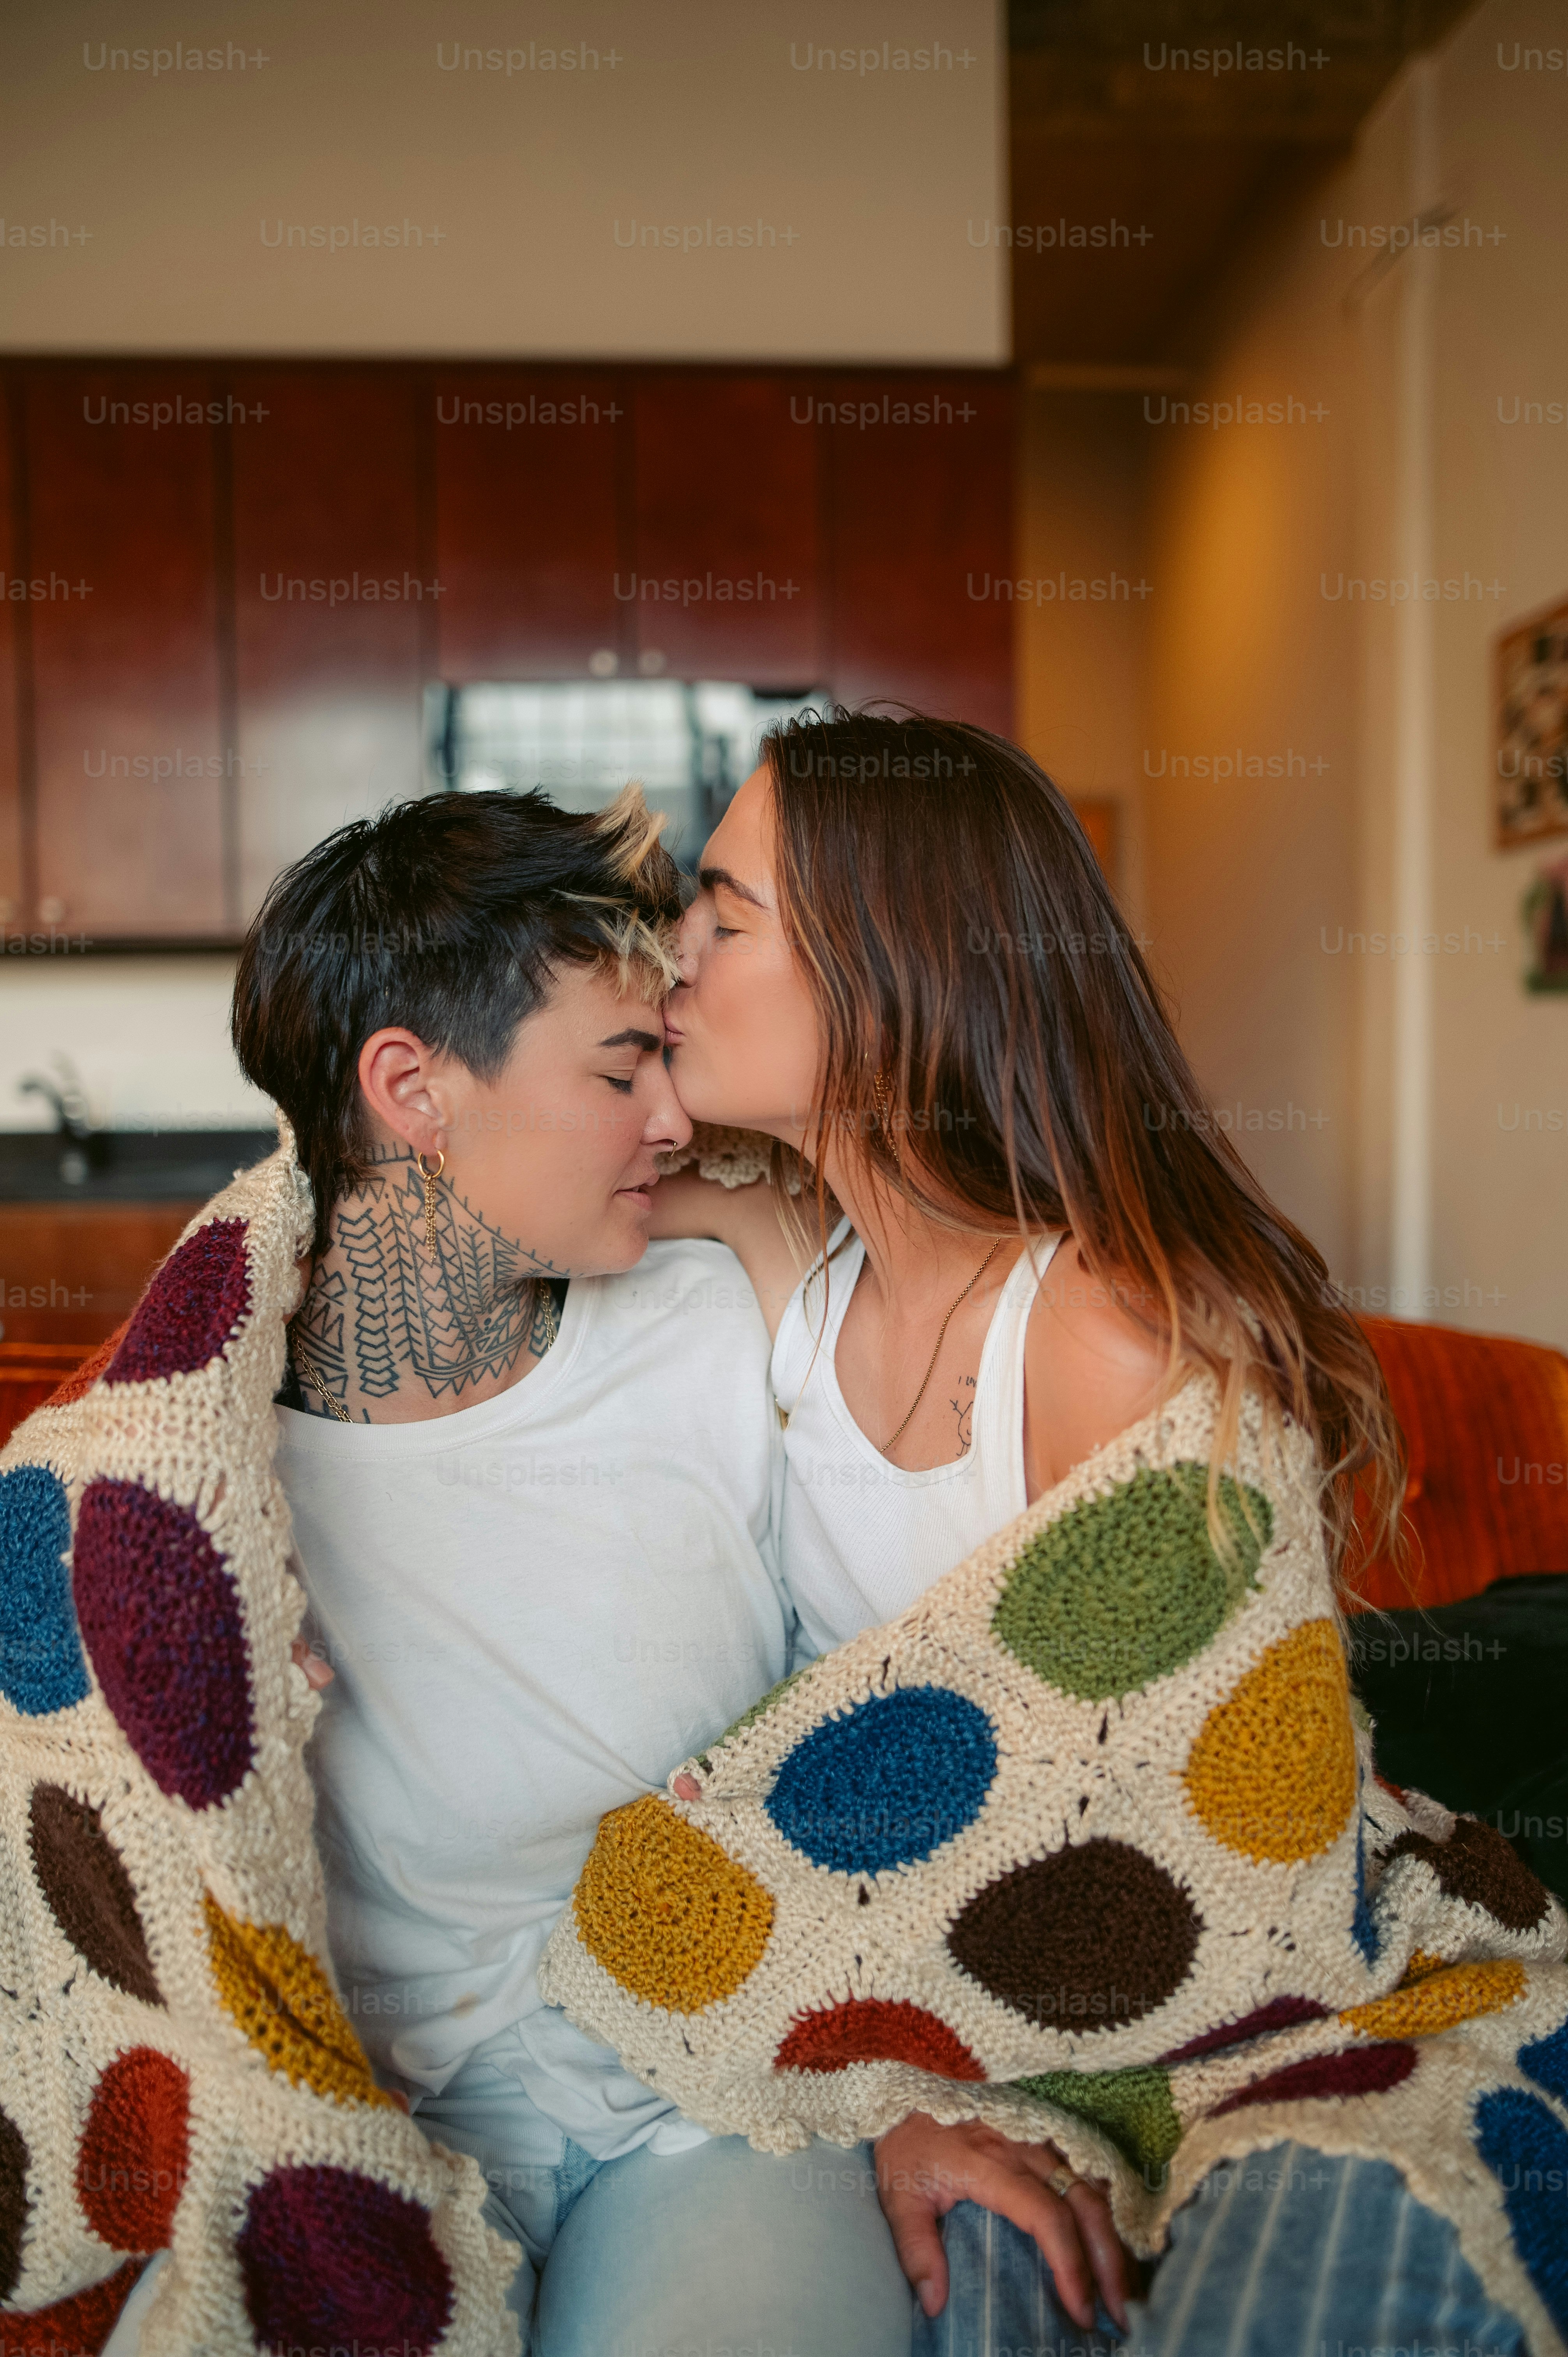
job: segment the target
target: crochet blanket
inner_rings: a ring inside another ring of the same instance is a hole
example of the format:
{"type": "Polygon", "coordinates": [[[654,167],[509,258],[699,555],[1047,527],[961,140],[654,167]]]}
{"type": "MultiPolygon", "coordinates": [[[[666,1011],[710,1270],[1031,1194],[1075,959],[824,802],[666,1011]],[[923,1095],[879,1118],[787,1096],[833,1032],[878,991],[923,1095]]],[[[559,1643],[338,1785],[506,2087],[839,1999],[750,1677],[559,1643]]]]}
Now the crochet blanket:
{"type": "Polygon", "coordinates": [[[1568,1986],[1563,1912],[1498,1832],[1380,1781],[1351,1698],[1304,1435],[1268,1436],[1254,1397],[1220,1485],[1234,1559],[1210,1545],[1204,1500],[1219,1390],[1206,1373],[1093,1456],[887,1626],[869,1631],[787,1680],[686,1769],[702,1797],[648,1796],[608,1817],[541,1965],[544,1994],[699,2123],[775,2151],[876,2136],[914,2109],[1058,2145],[1077,2170],[1107,2180],[1120,2232],[1144,2256],[1163,2248],[1170,2216],[1218,2164],[1282,2142],[1391,2159],[1420,2201],[1455,2222],[1464,2254],[1541,2357],[1568,2343],[1568,1986]]]}
{"type": "Polygon", "coordinates": [[[141,2333],[143,2357],[341,2347],[456,2357],[513,2357],[519,2333],[502,2303],[517,2255],[479,2217],[485,2189],[477,2163],[434,2147],[376,2084],[333,1987],[304,1748],[319,1704],[289,1656],[306,1599],[288,1570],[289,1517],[272,1468],[276,1391],[312,1220],[308,1192],[286,1138],[279,1152],[220,1194],[189,1226],[126,1325],[0,1451],[0,2357],[84,2357],[102,2349],[148,2253],[171,2252],[141,2333]]]}

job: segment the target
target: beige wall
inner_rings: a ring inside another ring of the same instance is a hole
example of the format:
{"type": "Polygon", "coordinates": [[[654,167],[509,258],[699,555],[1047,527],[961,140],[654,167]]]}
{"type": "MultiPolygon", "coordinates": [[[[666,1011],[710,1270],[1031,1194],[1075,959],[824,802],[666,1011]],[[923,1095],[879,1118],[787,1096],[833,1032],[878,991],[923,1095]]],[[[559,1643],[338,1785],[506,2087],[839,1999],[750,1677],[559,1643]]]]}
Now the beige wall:
{"type": "Polygon", "coordinates": [[[1004,253],[969,244],[968,222],[1005,218],[1004,72],[999,0],[838,0],[830,11],[803,12],[779,0],[547,0],[525,12],[484,0],[454,9],[420,0],[273,0],[260,9],[216,9],[191,0],[35,0],[9,9],[0,28],[0,212],[8,226],[68,233],[71,242],[0,248],[0,340],[9,349],[537,355],[995,362],[1009,350],[1004,253]],[[230,51],[252,61],[219,70],[152,70],[152,52],[230,51]],[[419,228],[423,244],[369,247],[366,230],[419,228]],[[264,245],[293,226],[323,233],[318,248],[264,245]],[[821,70],[819,37],[856,69],[821,70]],[[456,64],[459,53],[496,52],[498,69],[456,64]],[[642,242],[648,228],[678,232],[678,249],[642,242]],[[564,70],[564,49],[598,59],[564,70]],[[115,47],[147,63],[114,68],[115,47]]]}
{"type": "Polygon", "coordinates": [[[1145,438],[1137,420],[1137,396],[1074,392],[1034,392],[1022,394],[1016,590],[1016,711],[1019,738],[1070,798],[1111,802],[1117,807],[1118,881],[1130,919],[1139,921],[1145,899],[1140,798],[1141,719],[1151,593],[1145,573],[1145,438]]]}
{"type": "MultiPolygon", "coordinates": [[[[250,11],[144,0],[25,0],[0,18],[0,219],[55,242],[0,245],[0,349],[42,351],[197,351],[992,363],[1008,356],[1006,256],[969,243],[968,223],[1005,219],[1005,59],[999,0],[844,0],[812,19],[776,0],[551,0],[524,13],[485,0],[455,10],[421,0],[274,0],[250,11]],[[233,45],[252,62],[219,72],[152,70],[152,51],[233,45]],[[358,222],[419,226],[421,245],[332,249],[330,234],[358,222]],[[265,246],[279,222],[322,230],[322,247],[265,246]],[[822,70],[820,40],[865,52],[865,70],[822,70]],[[761,221],[775,241],[725,246],[720,233],[761,221]],[[596,52],[598,64],[545,70],[545,51],[596,52]],[[500,70],[452,64],[460,51],[495,48],[500,70]],[[641,242],[648,226],[682,232],[678,249],[641,242]],[[146,66],[111,64],[116,47],[146,66]]],[[[48,1124],[42,1101],[15,1096],[13,1080],[59,1047],[75,1056],[101,1121],[220,1124],[256,1114],[227,1046],[227,962],[116,959],[7,971],[0,1128],[48,1124]]]]}
{"type": "Polygon", "coordinates": [[[1467,924],[1509,944],[1502,952],[1434,961],[1433,1229],[1438,1265],[1485,1278],[1487,1310],[1461,1320],[1568,1344],[1568,997],[1530,997],[1519,985],[1525,954],[1520,899],[1543,859],[1568,855],[1568,837],[1527,853],[1493,850],[1487,797],[1492,754],[1489,680],[1491,641],[1498,629],[1568,595],[1568,430],[1499,422],[1498,402],[1568,400],[1568,258],[1561,229],[1568,210],[1568,76],[1498,70],[1498,44],[1564,48],[1561,8],[1495,5],[1470,20],[1444,54],[1437,101],[1444,179],[1475,219],[1506,231],[1502,242],[1443,267],[1436,285],[1435,540],[1446,573],[1466,567],[1502,597],[1438,607],[1434,713],[1434,918],[1441,932],[1467,924]],[[1555,1130],[1525,1126],[1530,1111],[1557,1115],[1555,1130]]]}
{"type": "Polygon", "coordinates": [[[1149,926],[1199,1078],[1235,1120],[1235,1142],[1273,1195],[1342,1274],[1354,1254],[1354,965],[1323,950],[1357,915],[1355,644],[1353,617],[1321,595],[1321,573],[1339,570],[1352,526],[1356,426],[1353,333],[1337,307],[1334,261],[1318,243],[1316,203],[1240,273],[1236,317],[1190,394],[1150,394],[1140,404],[1151,476],[1148,547],[1150,652],[1140,774],[1144,792],[1149,926]]]}
{"type": "Polygon", "coordinates": [[[1568,1158],[1568,1002],[1525,994],[1520,897],[1543,855],[1494,851],[1488,802],[1490,645],[1499,626],[1568,591],[1568,435],[1498,422],[1498,396],[1562,402],[1568,392],[1568,264],[1554,229],[1568,199],[1563,78],[1499,70],[1498,47],[1562,45],[1546,11],[1496,0],[1391,93],[1349,161],[1267,233],[1228,287],[1197,398],[1322,402],[1321,424],[1152,428],[1146,740],[1151,752],[1305,749],[1327,767],[1290,780],[1144,778],[1148,917],[1198,1070],[1219,1102],[1306,1110],[1308,1130],[1239,1139],[1271,1189],[1371,1307],[1568,1344],[1568,1254],[1562,1238],[1568,1158]],[[1407,255],[1369,285],[1366,253],[1324,242],[1338,221],[1395,222],[1436,201],[1482,228],[1485,245],[1407,255]],[[1418,576],[1484,585],[1482,594],[1407,605],[1333,597],[1339,577],[1390,580],[1418,576]],[[1400,956],[1374,945],[1401,932],[1419,946],[1400,956]],[[1557,1128],[1526,1126],[1530,1108],[1557,1114],[1557,1128]]]}

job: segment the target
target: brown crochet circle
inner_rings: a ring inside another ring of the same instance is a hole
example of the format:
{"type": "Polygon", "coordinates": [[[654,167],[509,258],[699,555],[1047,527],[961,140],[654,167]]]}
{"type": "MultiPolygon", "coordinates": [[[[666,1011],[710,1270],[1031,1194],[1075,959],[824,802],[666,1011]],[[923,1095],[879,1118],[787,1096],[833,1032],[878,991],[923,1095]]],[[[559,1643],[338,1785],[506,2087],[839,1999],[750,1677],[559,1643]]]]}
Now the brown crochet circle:
{"type": "Polygon", "coordinates": [[[104,1833],[99,1811],[55,1783],[36,1784],[30,1799],[30,1849],[40,1892],[63,1935],[100,1975],[127,1994],[153,2006],[165,2003],[155,1975],[130,1878],[117,1850],[104,1833]]]}
{"type": "Polygon", "coordinates": [[[21,2269],[21,2248],[27,2211],[27,2177],[29,2155],[26,2140],[7,2114],[0,2109],[0,2299],[10,2298],[21,2269]]]}
{"type": "Polygon", "coordinates": [[[1116,1839],[1095,1838],[1014,1869],[984,1888],[969,1902],[947,1936],[957,1964],[993,1995],[1038,2026],[1079,2032],[1112,2030],[1142,2018],[1167,2001],[1188,1975],[1196,1952],[1203,1919],[1167,1872],[1138,1849],[1116,1839]]]}
{"type": "Polygon", "coordinates": [[[1402,1834],[1389,1848],[1388,1864],[1402,1854],[1423,1857],[1431,1867],[1444,1895],[1481,1907],[1509,1931],[1535,1929],[1546,1917],[1549,1898],[1544,1887],[1499,1831],[1477,1820],[1460,1816],[1448,1841],[1442,1844],[1411,1830],[1402,1834]]]}

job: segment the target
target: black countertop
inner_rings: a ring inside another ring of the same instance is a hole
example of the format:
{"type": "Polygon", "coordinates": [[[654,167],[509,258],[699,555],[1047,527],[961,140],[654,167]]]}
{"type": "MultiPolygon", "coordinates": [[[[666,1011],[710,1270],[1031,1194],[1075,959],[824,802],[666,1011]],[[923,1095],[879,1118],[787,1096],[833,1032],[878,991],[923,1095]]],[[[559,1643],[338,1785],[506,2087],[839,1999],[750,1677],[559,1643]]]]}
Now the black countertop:
{"type": "Polygon", "coordinates": [[[51,1133],[0,1133],[0,1202],[75,1202],[108,1204],[206,1199],[228,1184],[239,1169],[250,1167],[274,1149],[277,1140],[273,1130],[176,1130],[98,1133],[82,1146],[51,1133]]]}

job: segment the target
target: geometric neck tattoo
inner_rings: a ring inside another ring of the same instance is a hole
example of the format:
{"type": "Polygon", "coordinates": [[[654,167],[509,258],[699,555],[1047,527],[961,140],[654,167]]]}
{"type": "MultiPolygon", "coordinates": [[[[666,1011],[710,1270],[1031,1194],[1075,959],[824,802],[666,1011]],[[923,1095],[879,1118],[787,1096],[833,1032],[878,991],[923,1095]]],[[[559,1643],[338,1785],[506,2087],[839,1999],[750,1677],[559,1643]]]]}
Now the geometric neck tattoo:
{"type": "MultiPolygon", "coordinates": [[[[563,1281],[565,1272],[493,1227],[444,1183],[435,1188],[435,1254],[427,1249],[424,1182],[408,1153],[381,1152],[376,1171],[353,1186],[333,1209],[329,1252],[316,1266],[302,1307],[292,1324],[302,1363],[338,1404],[354,1389],[369,1403],[398,1394],[459,1398],[466,1387],[512,1373],[525,1353],[542,1358],[554,1336],[559,1315],[549,1280],[563,1281]]],[[[298,1386],[303,1405],[319,1415],[331,1413],[307,1381],[298,1386]]]]}

